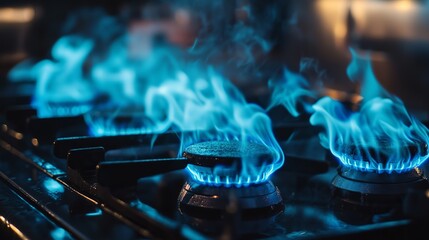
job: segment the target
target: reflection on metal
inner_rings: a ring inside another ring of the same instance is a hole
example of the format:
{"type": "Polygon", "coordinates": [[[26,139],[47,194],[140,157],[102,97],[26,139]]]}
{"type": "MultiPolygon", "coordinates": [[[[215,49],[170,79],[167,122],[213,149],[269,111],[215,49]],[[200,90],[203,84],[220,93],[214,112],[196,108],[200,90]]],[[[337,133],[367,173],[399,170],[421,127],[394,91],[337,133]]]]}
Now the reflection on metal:
{"type": "Polygon", "coordinates": [[[37,147],[39,144],[38,139],[36,138],[32,138],[31,142],[33,146],[37,147]]]}
{"type": "Polygon", "coordinates": [[[62,195],[63,192],[64,194],[64,187],[59,183],[53,179],[49,178],[48,177],[45,181],[44,179],[43,185],[47,191],[47,192],[50,196],[56,200],[58,200],[62,195]]]}
{"type": "Polygon", "coordinates": [[[20,230],[8,221],[5,217],[1,216],[0,217],[0,224],[4,226],[9,230],[13,232],[15,236],[16,236],[20,239],[27,240],[25,239],[30,239],[24,235],[20,230]]]}
{"type": "Polygon", "coordinates": [[[58,228],[52,231],[51,232],[51,237],[56,240],[69,239],[70,237],[68,233],[62,228],[58,228]]]}
{"type": "Polygon", "coordinates": [[[34,19],[35,15],[35,9],[31,7],[27,7],[15,8],[10,7],[8,8],[0,8],[0,24],[3,23],[28,23],[32,21],[34,19]]]}
{"type": "Polygon", "coordinates": [[[100,209],[98,209],[94,212],[91,212],[84,215],[86,216],[97,216],[102,215],[102,210],[100,209]]]}
{"type": "Polygon", "coordinates": [[[7,131],[9,135],[18,140],[22,140],[23,138],[23,134],[19,132],[15,131],[11,129],[8,129],[7,131]]]}

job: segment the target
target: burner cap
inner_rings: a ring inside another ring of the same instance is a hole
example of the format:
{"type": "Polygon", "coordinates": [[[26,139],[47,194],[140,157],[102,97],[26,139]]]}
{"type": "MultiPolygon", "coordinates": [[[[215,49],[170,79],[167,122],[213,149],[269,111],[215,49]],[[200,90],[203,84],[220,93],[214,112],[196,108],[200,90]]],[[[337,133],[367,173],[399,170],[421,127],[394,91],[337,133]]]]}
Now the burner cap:
{"type": "Polygon", "coordinates": [[[185,149],[183,156],[189,159],[192,164],[200,166],[213,167],[219,165],[227,165],[240,164],[242,159],[253,159],[252,165],[257,166],[261,166],[262,164],[271,163],[274,155],[272,151],[267,147],[258,143],[235,141],[209,141],[207,142],[202,142],[191,145],[185,149]]]}

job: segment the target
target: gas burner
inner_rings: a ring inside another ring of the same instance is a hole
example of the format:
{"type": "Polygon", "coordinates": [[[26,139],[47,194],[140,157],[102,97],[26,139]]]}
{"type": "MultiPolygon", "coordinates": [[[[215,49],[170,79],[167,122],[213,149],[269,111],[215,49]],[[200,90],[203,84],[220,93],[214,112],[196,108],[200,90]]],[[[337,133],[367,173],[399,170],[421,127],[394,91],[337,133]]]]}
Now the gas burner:
{"type": "Polygon", "coordinates": [[[241,142],[235,141],[214,141],[199,143],[189,146],[185,151],[183,155],[193,163],[187,167],[193,175],[193,179],[184,184],[178,199],[179,211],[196,225],[200,226],[207,221],[212,224],[217,221],[221,221],[227,218],[231,215],[238,216],[239,219],[247,223],[263,220],[268,220],[282,212],[284,208],[283,202],[278,188],[270,181],[263,177],[264,175],[249,177],[245,179],[258,179],[258,182],[254,183],[249,182],[241,185],[235,184],[226,184],[230,181],[240,179],[243,167],[243,157],[252,162],[258,167],[263,166],[264,162],[271,163],[273,156],[269,149],[262,145],[254,143],[247,143],[243,146],[241,142]]]}
{"type": "Polygon", "coordinates": [[[248,232],[240,232],[240,234],[257,232],[267,227],[269,223],[274,222],[274,218],[284,210],[284,205],[278,188],[270,181],[245,187],[228,187],[204,185],[195,181],[188,181],[183,187],[178,198],[178,203],[179,211],[188,223],[206,233],[216,233],[223,229],[221,226],[225,226],[225,221],[231,221],[231,224],[238,224],[240,230],[248,232]]]}
{"type": "Polygon", "coordinates": [[[264,183],[252,185],[247,187],[227,187],[209,186],[193,181],[188,181],[183,187],[178,199],[180,213],[199,218],[212,219],[217,219],[222,218],[231,204],[235,204],[240,207],[241,217],[244,219],[255,219],[268,217],[279,214],[284,208],[283,202],[278,188],[270,181],[264,183]]]}
{"type": "Polygon", "coordinates": [[[379,173],[385,172],[390,173],[395,172],[410,171],[414,168],[419,166],[427,157],[428,153],[428,146],[425,141],[416,136],[413,143],[399,143],[395,144],[387,137],[381,137],[377,139],[376,147],[370,145],[356,144],[347,144],[339,143],[333,148],[338,148],[337,156],[341,161],[343,165],[362,171],[375,171],[379,173]]]}
{"type": "Polygon", "coordinates": [[[334,178],[332,182],[333,190],[333,208],[337,217],[350,224],[365,224],[378,221],[377,218],[395,219],[401,216],[403,198],[410,189],[427,189],[429,185],[427,180],[419,169],[415,168],[405,172],[385,172],[381,173],[366,171],[362,171],[352,168],[343,166],[338,169],[338,173],[334,178]]]}
{"type": "Polygon", "coordinates": [[[243,186],[255,183],[265,182],[271,173],[270,168],[273,163],[273,159],[275,155],[268,147],[257,143],[236,141],[210,141],[206,142],[202,142],[191,145],[185,149],[183,156],[193,163],[187,166],[193,179],[198,182],[208,185],[239,186],[243,186]]]}
{"type": "Polygon", "coordinates": [[[150,132],[163,132],[162,129],[158,130],[155,123],[151,119],[147,117],[145,111],[137,106],[129,106],[125,107],[117,106],[108,106],[104,107],[100,107],[84,115],[85,121],[89,128],[89,131],[92,136],[112,136],[119,135],[142,134],[150,132]]]}

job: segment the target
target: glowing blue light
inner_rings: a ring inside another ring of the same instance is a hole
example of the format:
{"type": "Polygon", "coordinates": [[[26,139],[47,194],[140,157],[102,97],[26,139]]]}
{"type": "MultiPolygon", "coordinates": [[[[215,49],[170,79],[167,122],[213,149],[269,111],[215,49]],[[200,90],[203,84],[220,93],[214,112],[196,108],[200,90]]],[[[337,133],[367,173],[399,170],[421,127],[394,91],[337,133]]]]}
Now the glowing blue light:
{"type": "Polygon", "coordinates": [[[109,136],[124,135],[141,134],[145,134],[151,132],[147,128],[143,127],[139,128],[133,127],[129,127],[125,125],[123,126],[119,126],[115,124],[107,124],[104,120],[103,122],[99,122],[99,124],[92,122],[90,129],[90,133],[88,133],[92,136],[109,136]]]}
{"type": "Polygon", "coordinates": [[[91,216],[89,217],[94,216],[98,216],[103,214],[101,213],[103,213],[101,209],[98,209],[94,212],[93,212],[85,214],[87,216],[91,216]]]}
{"type": "Polygon", "coordinates": [[[70,235],[62,228],[57,228],[54,230],[50,232],[52,239],[58,240],[71,239],[70,235]]]}
{"type": "Polygon", "coordinates": [[[351,80],[361,82],[363,99],[359,111],[352,111],[339,102],[328,97],[323,98],[313,105],[314,112],[310,119],[311,124],[322,126],[328,131],[321,135],[321,143],[337,157],[343,165],[363,171],[371,171],[380,173],[387,172],[387,173],[408,171],[419,166],[429,157],[429,153],[427,145],[429,141],[429,130],[419,121],[409,114],[401,100],[387,92],[378,82],[372,70],[370,59],[368,55],[358,56],[356,52],[352,50],[352,60],[347,71],[351,80]]]}
{"type": "Polygon", "coordinates": [[[70,104],[64,103],[65,104],[57,103],[53,104],[47,103],[38,103],[40,104],[35,104],[36,109],[37,107],[38,116],[41,117],[65,116],[75,116],[80,115],[89,111],[93,108],[91,104],[78,103],[77,102],[75,106],[70,106],[70,104]]]}
{"type": "Polygon", "coordinates": [[[304,107],[304,112],[312,112],[311,105],[306,103],[309,98],[316,99],[316,93],[310,89],[309,84],[305,78],[301,75],[297,73],[292,72],[287,69],[284,69],[284,73],[282,78],[280,82],[272,80],[269,82],[270,88],[274,89],[272,94],[270,106],[267,108],[270,109],[275,106],[279,105],[283,105],[289,112],[292,116],[297,117],[302,113],[298,109],[299,106],[304,107]]]}
{"type": "MultiPolygon", "coordinates": [[[[134,27],[127,34],[113,34],[105,27],[116,20],[102,15],[100,19],[93,19],[95,23],[82,24],[84,29],[92,29],[86,33],[63,36],[54,45],[51,52],[52,58],[44,60],[31,67],[30,71],[37,81],[33,104],[38,110],[39,117],[45,117],[83,114],[93,136],[133,134],[160,133],[170,130],[180,132],[190,131],[194,133],[182,137],[181,145],[177,152],[183,152],[184,146],[207,139],[234,140],[246,142],[250,139],[273,150],[274,157],[261,168],[248,159],[242,159],[242,170],[227,178],[217,174],[211,175],[198,174],[193,177],[205,182],[233,185],[249,184],[264,181],[284,163],[284,155],[272,132],[271,119],[259,105],[248,103],[238,88],[213,67],[202,61],[190,62],[187,54],[177,48],[162,44],[156,47],[151,44],[158,34],[152,34],[154,26],[134,32],[134,27]],[[101,54],[96,51],[100,48],[104,50],[101,54]],[[123,116],[129,117],[129,121],[124,120],[123,116]]],[[[253,54],[256,50],[261,53],[268,53],[273,46],[245,24],[239,23],[234,29],[230,39],[243,55],[242,59],[236,59],[235,63],[247,67],[254,62],[253,54]]],[[[200,46],[194,46],[193,51],[198,51],[200,46]]],[[[222,51],[214,50],[215,55],[222,51]]]]}
{"type": "Polygon", "coordinates": [[[97,94],[89,80],[84,77],[83,68],[83,64],[93,47],[93,42],[88,39],[76,36],[66,36],[59,39],[52,48],[52,54],[53,60],[46,59],[40,62],[28,69],[32,76],[37,80],[35,92],[32,105],[37,108],[39,117],[63,116],[80,114],[90,109],[89,103],[96,97],[97,94]]]}
{"type": "Polygon", "coordinates": [[[204,184],[218,186],[233,187],[237,187],[248,186],[252,184],[256,184],[261,183],[268,181],[269,177],[274,171],[273,165],[261,166],[253,168],[254,172],[245,174],[241,172],[237,173],[237,169],[229,169],[226,167],[211,168],[203,167],[192,165],[188,165],[187,169],[191,176],[193,180],[204,184]]]}
{"type": "Polygon", "coordinates": [[[58,194],[56,193],[62,193],[64,192],[64,188],[63,185],[62,185],[55,180],[50,178],[46,178],[48,179],[44,180],[43,185],[45,188],[47,190],[52,193],[58,194]]]}

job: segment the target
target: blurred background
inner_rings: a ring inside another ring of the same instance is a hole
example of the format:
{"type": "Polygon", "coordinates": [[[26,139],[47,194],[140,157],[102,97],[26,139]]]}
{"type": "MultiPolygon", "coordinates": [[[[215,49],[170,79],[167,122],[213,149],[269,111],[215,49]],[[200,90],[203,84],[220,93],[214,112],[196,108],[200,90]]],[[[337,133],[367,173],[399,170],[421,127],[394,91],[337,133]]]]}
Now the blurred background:
{"type": "Polygon", "coordinates": [[[189,0],[171,1],[93,1],[74,0],[14,1],[2,0],[0,4],[0,72],[1,96],[20,91],[24,95],[32,95],[32,80],[21,76],[11,76],[10,69],[25,60],[29,63],[50,57],[52,45],[63,35],[77,33],[100,38],[102,43],[125,33],[133,35],[137,40],[129,41],[128,51],[130,58],[142,57],[158,44],[168,44],[188,54],[186,58],[219,66],[225,75],[239,86],[249,98],[267,94],[267,81],[285,67],[297,72],[302,59],[313,59],[317,64],[317,71],[323,72],[323,80],[328,94],[347,96],[359,93],[359,87],[347,78],[346,69],[350,61],[349,47],[371,51],[375,74],[385,88],[402,99],[408,108],[419,117],[427,120],[429,109],[429,64],[429,1],[403,0],[272,0],[265,1],[247,0],[194,1],[189,0]],[[114,16],[114,21],[91,25],[90,22],[100,21],[101,17],[114,16]],[[9,86],[20,85],[19,89],[9,86]]]}

